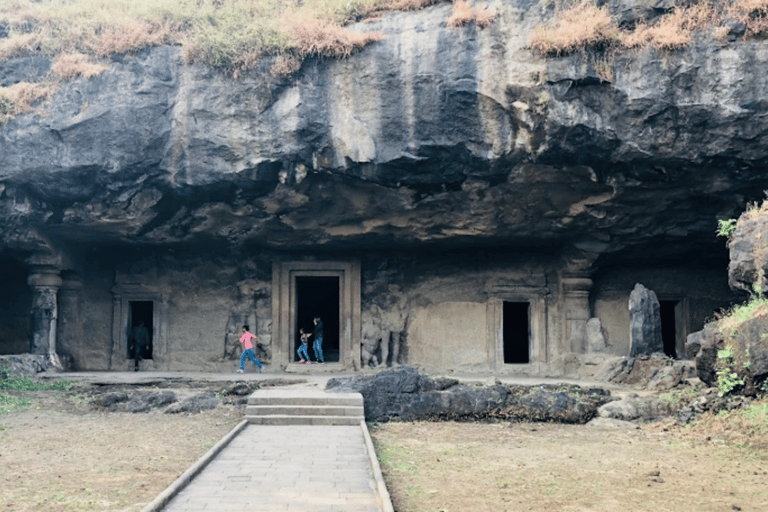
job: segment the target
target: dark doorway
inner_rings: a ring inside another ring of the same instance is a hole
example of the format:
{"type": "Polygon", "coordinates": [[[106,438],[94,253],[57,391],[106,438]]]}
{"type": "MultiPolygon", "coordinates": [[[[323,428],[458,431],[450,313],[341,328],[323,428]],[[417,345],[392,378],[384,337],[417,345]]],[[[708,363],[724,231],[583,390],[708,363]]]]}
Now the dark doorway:
{"type": "MultiPolygon", "coordinates": [[[[294,330],[294,340],[291,361],[299,361],[296,351],[299,345],[299,329],[303,328],[305,332],[312,333],[314,328],[313,320],[315,316],[319,316],[323,322],[324,330],[322,349],[325,362],[336,362],[340,361],[339,338],[339,306],[339,276],[304,276],[296,278],[297,306],[297,324],[294,330]]],[[[314,339],[310,338],[308,352],[312,361],[316,359],[312,346],[314,339]]]]}
{"type": "Polygon", "coordinates": [[[529,349],[530,341],[530,306],[528,302],[505,302],[503,304],[503,316],[502,320],[503,330],[503,355],[505,364],[524,364],[530,362],[530,353],[529,349]]]}
{"type": "Polygon", "coordinates": [[[154,327],[153,323],[154,317],[153,313],[154,305],[154,301],[129,301],[128,341],[127,348],[127,359],[134,359],[133,349],[134,337],[133,338],[134,329],[142,323],[146,327],[149,337],[149,342],[141,348],[141,359],[152,359],[153,347],[153,337],[154,327]]]}
{"type": "Polygon", "coordinates": [[[12,259],[0,259],[0,355],[30,353],[30,329],[32,297],[32,288],[27,282],[27,272],[21,263],[12,259]]]}
{"type": "Polygon", "coordinates": [[[663,344],[663,351],[668,357],[677,358],[676,347],[676,332],[675,311],[678,301],[670,300],[659,300],[660,310],[661,333],[663,344]]]}

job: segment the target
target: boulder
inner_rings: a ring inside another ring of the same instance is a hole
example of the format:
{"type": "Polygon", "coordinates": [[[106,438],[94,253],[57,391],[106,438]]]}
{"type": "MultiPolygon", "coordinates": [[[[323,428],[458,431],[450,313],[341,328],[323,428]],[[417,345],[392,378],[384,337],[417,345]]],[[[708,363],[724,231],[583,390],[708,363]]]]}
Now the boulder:
{"type": "Polygon", "coordinates": [[[668,390],[676,387],[684,380],[695,376],[695,368],[693,362],[684,360],[674,360],[659,352],[653,354],[626,358],[615,361],[611,369],[605,368],[601,374],[605,380],[613,383],[630,385],[638,389],[644,389],[656,391],[668,390]]]}
{"type": "Polygon", "coordinates": [[[696,350],[694,358],[697,377],[703,382],[709,386],[717,386],[717,356],[718,350],[724,349],[724,341],[722,335],[718,330],[716,322],[712,322],[705,325],[702,331],[689,335],[686,345],[686,352],[691,353],[696,350]]]}
{"type": "Polygon", "coordinates": [[[728,269],[728,282],[730,287],[735,290],[740,290],[751,294],[757,292],[768,292],[768,283],[766,276],[768,269],[768,227],[768,216],[745,212],[739,219],[735,230],[728,243],[730,258],[728,269]]]}
{"type": "Polygon", "coordinates": [[[365,417],[367,421],[414,420],[433,420],[481,421],[507,420],[551,421],[569,423],[585,423],[597,415],[597,408],[612,399],[609,392],[601,388],[583,388],[571,385],[553,386],[506,386],[497,381],[490,385],[461,384],[456,379],[442,378],[431,378],[420,374],[409,365],[373,374],[329,379],[326,390],[333,392],[359,392],[363,395],[365,404],[365,417]]]}
{"type": "Polygon", "coordinates": [[[655,293],[638,283],[630,294],[629,300],[630,322],[630,356],[649,355],[655,352],[663,352],[663,343],[661,333],[660,306],[655,293]]]}
{"type": "Polygon", "coordinates": [[[216,408],[220,404],[219,400],[213,392],[206,392],[188,398],[180,402],[174,403],[163,412],[170,414],[187,413],[190,414],[199,413],[203,411],[216,408]]]}
{"type": "Polygon", "coordinates": [[[652,396],[646,397],[640,397],[636,395],[632,395],[624,399],[610,402],[602,406],[598,409],[598,413],[601,418],[605,418],[616,419],[624,421],[654,421],[664,417],[673,416],[677,413],[676,405],[669,401],[652,396]]]}
{"type": "Polygon", "coordinates": [[[92,402],[93,407],[109,412],[117,412],[146,413],[153,409],[159,409],[176,402],[177,397],[175,393],[171,391],[163,391],[159,392],[139,390],[126,391],[120,390],[118,391],[109,391],[94,398],[92,402]]]}

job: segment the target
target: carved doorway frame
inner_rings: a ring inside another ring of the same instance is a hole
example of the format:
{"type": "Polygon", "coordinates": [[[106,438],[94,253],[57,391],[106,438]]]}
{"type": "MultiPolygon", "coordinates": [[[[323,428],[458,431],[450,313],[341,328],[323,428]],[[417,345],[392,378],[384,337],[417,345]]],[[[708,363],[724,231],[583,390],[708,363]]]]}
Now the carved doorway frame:
{"type": "Polygon", "coordinates": [[[168,327],[167,321],[168,319],[167,302],[162,294],[149,290],[143,284],[123,283],[118,283],[112,289],[113,298],[112,303],[112,345],[110,353],[109,370],[127,371],[132,369],[135,360],[126,357],[128,346],[128,332],[127,328],[130,317],[130,302],[153,302],[154,326],[152,335],[153,351],[153,359],[145,361],[150,369],[169,368],[167,333],[168,327]]]}
{"type": "Polygon", "coordinates": [[[360,369],[361,319],[361,291],[360,264],[358,260],[337,260],[333,261],[274,261],[273,267],[272,321],[273,329],[272,337],[273,355],[272,363],[284,370],[292,361],[293,340],[296,336],[297,298],[296,278],[301,277],[338,277],[339,284],[339,363],[335,363],[345,370],[360,369]]]}

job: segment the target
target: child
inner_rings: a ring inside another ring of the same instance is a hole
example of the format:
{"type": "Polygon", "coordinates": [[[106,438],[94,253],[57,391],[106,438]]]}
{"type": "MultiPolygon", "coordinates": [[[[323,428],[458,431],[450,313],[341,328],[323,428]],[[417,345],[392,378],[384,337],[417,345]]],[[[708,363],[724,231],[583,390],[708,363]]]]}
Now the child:
{"type": "Polygon", "coordinates": [[[301,345],[297,351],[301,363],[311,364],[308,354],[308,339],[310,335],[301,328],[300,331],[301,345]]]}
{"type": "Polygon", "coordinates": [[[258,337],[249,332],[249,326],[245,324],[242,328],[243,335],[240,337],[239,342],[244,344],[244,350],[240,358],[240,367],[237,371],[237,373],[244,373],[244,367],[246,356],[258,366],[260,374],[263,370],[263,366],[256,358],[253,351],[253,345],[250,338],[252,338],[257,341],[258,337]]]}

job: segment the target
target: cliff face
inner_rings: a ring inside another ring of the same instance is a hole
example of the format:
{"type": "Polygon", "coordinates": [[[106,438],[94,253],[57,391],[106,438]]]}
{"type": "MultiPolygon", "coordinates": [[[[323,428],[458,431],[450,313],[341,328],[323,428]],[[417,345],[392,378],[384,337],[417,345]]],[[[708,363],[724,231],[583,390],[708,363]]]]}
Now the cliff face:
{"type": "MultiPolygon", "coordinates": [[[[294,77],[276,78],[260,71],[234,80],[201,67],[183,65],[176,47],[162,47],[132,55],[115,55],[108,70],[95,78],[62,84],[51,102],[0,127],[0,249],[29,251],[71,242],[110,244],[230,243],[299,250],[318,246],[325,249],[404,247],[433,242],[456,247],[472,244],[554,246],[587,263],[611,263],[725,250],[714,234],[717,218],[732,217],[767,188],[768,128],[767,78],[768,43],[737,40],[721,44],[702,35],[691,48],[670,54],[649,50],[615,56],[611,82],[598,79],[592,57],[578,56],[541,60],[525,48],[531,31],[547,15],[544,3],[517,0],[491,5],[499,14],[489,29],[445,27],[451,6],[443,4],[415,13],[393,13],[357,29],[382,31],[383,39],[344,61],[308,60],[294,77]]],[[[11,60],[0,65],[0,85],[43,79],[49,65],[45,57],[11,60]]],[[[663,2],[615,2],[611,8],[624,19],[661,9],[663,2]]]]}

